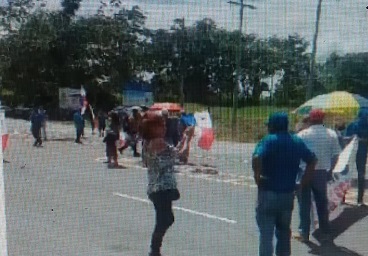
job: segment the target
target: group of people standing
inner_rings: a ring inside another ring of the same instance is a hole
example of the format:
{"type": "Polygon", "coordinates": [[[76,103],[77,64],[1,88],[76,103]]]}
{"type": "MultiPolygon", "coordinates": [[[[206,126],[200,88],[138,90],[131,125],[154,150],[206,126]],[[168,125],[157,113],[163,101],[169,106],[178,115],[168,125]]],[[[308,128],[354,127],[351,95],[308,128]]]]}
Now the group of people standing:
{"type": "MultiPolygon", "coordinates": [[[[328,128],[324,125],[325,113],[319,109],[314,109],[306,116],[296,132],[289,131],[289,119],[286,113],[280,112],[270,115],[267,123],[268,133],[256,146],[252,159],[252,166],[254,173],[254,179],[258,188],[258,193],[256,209],[256,219],[260,232],[259,255],[264,256],[286,256],[291,255],[291,221],[295,195],[298,200],[300,223],[294,238],[302,242],[307,242],[310,238],[312,194],[315,201],[319,223],[318,238],[319,242],[332,242],[328,206],[327,185],[342,149],[355,135],[358,140],[358,147],[356,157],[356,165],[358,173],[358,189],[357,204],[360,206],[364,205],[365,176],[368,150],[368,109],[361,109],[356,120],[347,126],[339,126],[336,131],[328,128]],[[273,240],[276,235],[276,247],[274,251],[273,240]]],[[[117,112],[111,111],[108,115],[100,111],[98,115],[99,136],[103,138],[105,144],[108,167],[118,167],[118,153],[131,146],[134,158],[141,156],[137,151],[138,140],[142,139],[142,160],[147,168],[148,180],[147,195],[153,203],[156,214],[156,223],[151,237],[150,256],[161,256],[160,252],[164,235],[168,229],[174,222],[174,216],[172,208],[172,202],[179,199],[180,195],[174,173],[174,166],[177,159],[186,164],[188,160],[190,143],[194,135],[195,118],[183,112],[180,116],[170,116],[168,110],[140,112],[138,108],[132,108],[132,115],[121,118],[117,112]],[[122,128],[127,135],[125,143],[119,144],[120,132],[122,128]]],[[[31,116],[31,130],[35,139],[34,146],[42,146],[41,129],[45,127],[46,117],[45,112],[41,107],[34,110],[31,116]]],[[[84,131],[84,118],[81,111],[76,111],[73,117],[76,130],[76,143],[81,143],[80,139],[84,131]]]]}
{"type": "Polygon", "coordinates": [[[300,219],[299,231],[293,237],[302,242],[308,242],[310,237],[312,194],[316,204],[319,225],[319,230],[313,234],[322,243],[332,242],[329,218],[327,188],[328,181],[330,180],[339,155],[343,147],[353,136],[357,136],[359,143],[356,158],[356,164],[358,171],[358,193],[357,202],[359,206],[363,205],[365,173],[368,139],[368,110],[362,109],[359,113],[357,120],[348,126],[345,133],[339,128],[339,134],[324,125],[325,113],[318,108],[310,112],[296,133],[288,132],[289,119],[286,113],[276,113],[270,116],[267,124],[269,133],[257,145],[253,154],[252,164],[255,181],[258,187],[258,196],[256,210],[256,218],[260,233],[259,256],[271,256],[275,254],[279,256],[291,255],[290,241],[292,232],[290,227],[295,195],[297,195],[300,219]],[[276,238],[276,247],[274,253],[273,242],[274,234],[276,238]]]}
{"type": "Polygon", "coordinates": [[[121,114],[115,111],[110,111],[108,118],[109,125],[103,141],[106,143],[106,154],[108,161],[110,167],[119,167],[117,160],[117,152],[123,153],[126,148],[131,147],[134,157],[140,157],[144,155],[146,142],[143,137],[142,132],[142,121],[153,115],[160,115],[165,123],[165,134],[164,139],[167,144],[176,147],[180,148],[177,159],[181,163],[186,164],[188,161],[191,143],[194,133],[195,119],[192,114],[181,113],[180,117],[175,114],[171,114],[168,110],[164,109],[160,111],[144,111],[134,106],[131,110],[131,115],[121,114]],[[142,152],[139,154],[137,147],[140,140],[142,141],[142,152]],[[124,136],[119,135],[121,130],[124,132],[124,136]]]}

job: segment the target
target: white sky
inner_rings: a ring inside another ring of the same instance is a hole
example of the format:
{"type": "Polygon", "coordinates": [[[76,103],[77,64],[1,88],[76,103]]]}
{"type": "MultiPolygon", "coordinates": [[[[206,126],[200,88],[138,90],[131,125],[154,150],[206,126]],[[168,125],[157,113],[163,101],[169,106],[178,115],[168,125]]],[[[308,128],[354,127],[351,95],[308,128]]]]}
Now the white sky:
{"type": "MultiPolygon", "coordinates": [[[[368,19],[367,0],[323,0],[318,47],[318,55],[322,60],[333,51],[343,54],[350,52],[361,52],[368,51],[368,19]]],[[[256,10],[245,9],[243,32],[256,34],[261,37],[268,37],[274,35],[285,37],[289,34],[297,33],[304,37],[311,42],[314,31],[317,4],[318,0],[252,0],[243,2],[257,6],[256,10]]],[[[175,18],[185,18],[186,25],[192,25],[197,21],[206,17],[213,19],[219,27],[231,30],[239,28],[239,7],[228,4],[228,0],[122,0],[123,4],[128,7],[139,5],[147,17],[146,27],[153,29],[161,28],[168,29],[175,18]]],[[[80,10],[80,14],[95,14],[101,0],[83,0],[80,10]]],[[[45,0],[48,8],[53,9],[60,8],[60,1],[45,0]]],[[[0,4],[4,4],[7,0],[0,0],[0,4]]]]}

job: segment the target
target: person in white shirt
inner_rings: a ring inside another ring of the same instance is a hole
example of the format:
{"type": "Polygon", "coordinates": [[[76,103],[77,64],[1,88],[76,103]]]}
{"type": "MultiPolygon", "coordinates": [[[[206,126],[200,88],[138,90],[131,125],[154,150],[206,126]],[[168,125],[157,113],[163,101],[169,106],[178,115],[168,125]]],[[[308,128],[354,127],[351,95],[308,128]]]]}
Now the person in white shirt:
{"type": "Polygon", "coordinates": [[[300,191],[299,210],[300,218],[299,233],[296,238],[301,241],[305,242],[309,240],[311,221],[310,213],[311,211],[311,198],[312,192],[315,199],[318,217],[321,237],[322,242],[328,240],[330,231],[329,224],[328,199],[327,196],[327,183],[332,170],[336,163],[341,150],[336,132],[333,130],[325,127],[323,123],[325,113],[319,109],[310,111],[309,118],[310,127],[303,130],[298,133],[298,135],[312,152],[314,152],[318,160],[313,176],[310,183],[302,187],[300,191]]]}

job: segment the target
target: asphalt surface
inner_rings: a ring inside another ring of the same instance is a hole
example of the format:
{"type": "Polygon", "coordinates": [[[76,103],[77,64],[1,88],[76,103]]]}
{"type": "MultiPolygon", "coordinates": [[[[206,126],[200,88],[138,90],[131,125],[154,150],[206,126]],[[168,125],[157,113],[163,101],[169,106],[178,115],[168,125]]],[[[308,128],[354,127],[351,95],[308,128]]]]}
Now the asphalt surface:
{"type": "MultiPolygon", "coordinates": [[[[148,254],[150,238],[154,223],[154,210],[146,195],[146,170],[141,166],[140,159],[132,157],[132,151],[126,150],[119,158],[119,162],[123,167],[119,169],[108,169],[105,163],[104,145],[98,135],[91,135],[91,130],[86,128],[86,137],[81,145],[74,143],[74,126],[70,123],[48,122],[48,141],[44,142],[43,147],[32,147],[33,139],[29,131],[29,123],[22,120],[6,119],[7,127],[10,134],[10,143],[4,154],[4,179],[5,184],[8,249],[9,255],[41,255],[94,255],[98,256],[113,255],[135,256],[148,254]]],[[[256,188],[253,180],[250,160],[255,144],[240,144],[225,142],[216,142],[211,151],[202,151],[193,144],[189,164],[177,167],[178,182],[182,198],[174,204],[175,223],[165,236],[162,251],[165,256],[230,256],[257,255],[258,247],[258,231],[255,219],[256,188]]],[[[322,245],[312,236],[310,243],[304,244],[292,239],[292,255],[368,255],[368,208],[348,204],[341,207],[332,220],[334,244],[322,245]]],[[[296,231],[299,221],[296,203],[291,230],[296,231]]],[[[347,201],[353,203],[357,194],[354,184],[347,201]]]]}

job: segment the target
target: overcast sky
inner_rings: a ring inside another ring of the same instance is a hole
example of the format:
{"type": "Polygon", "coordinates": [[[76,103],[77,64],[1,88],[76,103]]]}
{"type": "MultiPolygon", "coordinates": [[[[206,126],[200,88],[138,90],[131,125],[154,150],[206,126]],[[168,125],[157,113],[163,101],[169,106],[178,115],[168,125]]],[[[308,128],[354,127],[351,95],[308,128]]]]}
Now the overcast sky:
{"type": "MultiPolygon", "coordinates": [[[[366,8],[368,0],[324,0],[323,4],[318,45],[318,56],[323,59],[332,52],[336,50],[339,54],[368,51],[368,12],[366,8]]],[[[311,42],[314,31],[317,4],[318,0],[254,0],[243,2],[257,6],[256,10],[244,9],[244,27],[243,32],[256,34],[261,37],[268,37],[274,35],[285,37],[290,34],[297,33],[304,37],[311,42]]],[[[175,18],[185,18],[186,25],[192,25],[197,21],[206,17],[212,18],[219,27],[231,30],[239,28],[239,7],[228,4],[228,0],[121,0],[127,8],[138,4],[147,16],[146,27],[154,29],[161,28],[168,29],[175,18]]],[[[80,13],[87,14],[95,14],[101,0],[83,0],[81,6],[80,13]]],[[[53,9],[60,8],[60,1],[46,0],[48,8],[53,9]]],[[[1,4],[7,1],[0,0],[1,4]]]]}

